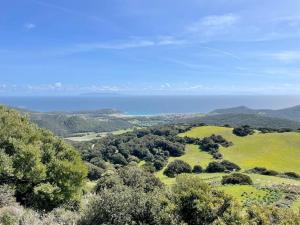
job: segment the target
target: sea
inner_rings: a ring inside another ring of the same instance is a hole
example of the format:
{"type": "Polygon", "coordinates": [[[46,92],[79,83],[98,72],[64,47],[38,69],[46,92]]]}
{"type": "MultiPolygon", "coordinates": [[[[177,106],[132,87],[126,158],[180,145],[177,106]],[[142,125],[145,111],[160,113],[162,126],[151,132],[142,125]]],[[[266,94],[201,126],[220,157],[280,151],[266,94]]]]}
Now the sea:
{"type": "Polygon", "coordinates": [[[277,109],[290,107],[300,105],[300,96],[167,96],[162,96],[62,96],[50,97],[46,96],[24,97],[0,97],[0,104],[24,109],[32,111],[46,112],[63,111],[68,112],[86,110],[108,109],[107,108],[119,110],[128,115],[151,115],[170,114],[193,113],[207,113],[216,109],[243,106],[255,109],[277,109]]]}

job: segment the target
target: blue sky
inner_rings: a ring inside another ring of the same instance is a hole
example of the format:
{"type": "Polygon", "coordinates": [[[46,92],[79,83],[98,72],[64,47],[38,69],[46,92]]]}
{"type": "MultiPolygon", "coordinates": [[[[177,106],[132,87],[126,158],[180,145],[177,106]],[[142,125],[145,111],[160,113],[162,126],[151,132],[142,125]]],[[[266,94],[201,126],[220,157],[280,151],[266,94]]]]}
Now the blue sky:
{"type": "Polygon", "coordinates": [[[199,94],[203,95],[236,94],[256,94],[300,94],[300,0],[275,1],[271,0],[150,0],[88,0],[84,1],[74,0],[12,0],[8,1],[0,0],[0,95],[69,95],[93,92],[116,92],[130,94],[199,94]]]}

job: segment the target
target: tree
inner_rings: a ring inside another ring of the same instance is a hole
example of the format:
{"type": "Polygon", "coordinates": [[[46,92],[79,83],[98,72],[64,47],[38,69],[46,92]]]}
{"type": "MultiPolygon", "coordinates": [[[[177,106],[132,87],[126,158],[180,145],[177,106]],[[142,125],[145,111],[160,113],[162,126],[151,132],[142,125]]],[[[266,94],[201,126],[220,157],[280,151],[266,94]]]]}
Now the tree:
{"type": "Polygon", "coordinates": [[[253,183],[250,177],[247,175],[239,173],[235,173],[225,176],[223,176],[222,181],[222,183],[223,185],[228,184],[233,184],[248,185],[252,185],[253,183]]]}
{"type": "Polygon", "coordinates": [[[169,177],[174,177],[179,174],[184,173],[191,173],[192,171],[192,170],[191,166],[187,163],[181,160],[174,160],[174,161],[170,163],[164,171],[164,174],[169,177]]]}
{"type": "Polygon", "coordinates": [[[230,197],[226,195],[222,192],[217,191],[213,189],[207,184],[198,177],[195,176],[191,176],[187,174],[182,174],[184,175],[179,175],[176,179],[176,184],[172,187],[173,195],[173,201],[176,206],[176,210],[177,214],[181,220],[185,223],[189,225],[223,224],[246,224],[243,222],[246,222],[238,209],[238,204],[230,197]]]}
{"type": "Polygon", "coordinates": [[[193,168],[192,172],[195,173],[202,173],[203,171],[202,167],[199,165],[195,165],[193,168]]]}
{"type": "Polygon", "coordinates": [[[49,132],[38,128],[29,122],[26,118],[21,116],[14,110],[1,106],[0,109],[0,146],[3,148],[0,151],[0,182],[4,184],[10,184],[16,186],[16,197],[19,202],[39,208],[49,210],[69,201],[77,201],[87,173],[87,169],[76,150],[49,132]]]}
{"type": "Polygon", "coordinates": [[[234,128],[233,130],[233,134],[237,135],[238,136],[244,137],[245,136],[254,134],[254,130],[249,126],[248,125],[244,125],[244,126],[234,128]]]}

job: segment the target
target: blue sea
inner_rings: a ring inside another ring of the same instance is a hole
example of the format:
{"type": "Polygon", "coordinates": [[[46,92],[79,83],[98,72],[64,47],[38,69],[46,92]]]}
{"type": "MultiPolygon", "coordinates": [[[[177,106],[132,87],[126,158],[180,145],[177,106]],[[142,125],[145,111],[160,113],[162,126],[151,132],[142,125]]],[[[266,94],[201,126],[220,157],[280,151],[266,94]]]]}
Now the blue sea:
{"type": "Polygon", "coordinates": [[[300,105],[300,96],[99,96],[95,97],[87,96],[73,96],[71,97],[0,97],[0,104],[21,108],[34,111],[46,112],[61,111],[69,111],[92,110],[107,108],[111,108],[120,110],[126,114],[131,115],[152,115],[174,113],[207,113],[213,110],[221,108],[226,108],[240,106],[246,106],[252,108],[276,109],[300,105]]]}

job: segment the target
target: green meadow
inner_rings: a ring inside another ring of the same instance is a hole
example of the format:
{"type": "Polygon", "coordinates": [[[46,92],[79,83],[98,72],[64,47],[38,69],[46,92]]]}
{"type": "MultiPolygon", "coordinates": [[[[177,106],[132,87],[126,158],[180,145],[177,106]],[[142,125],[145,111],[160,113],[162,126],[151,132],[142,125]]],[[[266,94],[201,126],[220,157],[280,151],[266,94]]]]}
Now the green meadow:
{"type": "Polygon", "coordinates": [[[300,133],[293,132],[285,133],[272,133],[264,134],[256,132],[254,135],[243,137],[239,137],[232,134],[232,128],[210,126],[195,127],[191,131],[181,134],[181,136],[198,137],[206,137],[215,134],[221,135],[229,141],[233,142],[233,146],[228,148],[221,148],[220,151],[224,156],[224,158],[237,164],[243,169],[250,169],[254,167],[264,167],[281,172],[294,171],[292,172],[300,173],[299,158],[300,160],[300,133]]]}
{"type": "MultiPolygon", "coordinates": [[[[223,155],[225,159],[233,162],[237,164],[242,168],[242,172],[255,167],[265,167],[280,172],[292,171],[300,174],[299,158],[300,160],[300,133],[293,132],[287,133],[274,133],[264,134],[257,132],[252,135],[244,137],[239,137],[233,134],[231,128],[212,126],[193,127],[189,132],[180,134],[180,136],[197,137],[201,138],[211,136],[212,134],[221,135],[227,140],[233,142],[233,146],[226,148],[221,147],[220,151],[223,155]]],[[[222,186],[221,181],[222,177],[227,174],[221,173],[202,173],[194,176],[200,176],[204,181],[212,184],[217,188],[234,197],[243,204],[247,204],[251,202],[266,204],[271,204],[282,201],[285,197],[284,191],[276,189],[279,186],[288,189],[292,187],[300,188],[300,180],[290,179],[281,177],[258,175],[260,174],[248,174],[253,181],[253,185],[230,185],[222,186]]],[[[200,165],[205,169],[208,163],[214,160],[210,154],[201,150],[197,145],[186,145],[186,151],[184,155],[180,157],[169,157],[168,164],[178,158],[188,163],[192,166],[196,165],[200,165]]],[[[161,181],[170,186],[175,183],[176,178],[169,178],[163,175],[164,169],[155,174],[161,181]]],[[[300,207],[300,196],[290,206],[297,211],[300,207]]]]}

